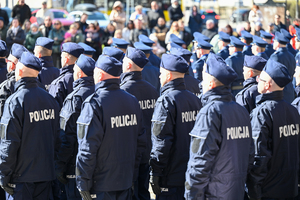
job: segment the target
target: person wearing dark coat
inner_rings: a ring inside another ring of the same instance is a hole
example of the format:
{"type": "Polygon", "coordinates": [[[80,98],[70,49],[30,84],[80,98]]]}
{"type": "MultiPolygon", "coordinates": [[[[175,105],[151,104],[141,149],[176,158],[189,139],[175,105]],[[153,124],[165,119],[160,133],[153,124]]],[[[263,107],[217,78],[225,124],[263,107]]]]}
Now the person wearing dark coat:
{"type": "Polygon", "coordinates": [[[288,41],[289,39],[289,41],[286,46],[289,52],[295,57],[297,53],[297,52],[292,46],[290,43],[290,40],[295,37],[291,35],[287,30],[283,29],[280,30],[280,31],[284,36],[288,41]]]}
{"type": "Polygon", "coordinates": [[[219,34],[219,39],[218,44],[220,51],[216,54],[218,55],[224,59],[224,60],[228,58],[230,56],[229,52],[229,48],[228,44],[230,43],[230,37],[227,33],[220,31],[219,34]]]}
{"type": "Polygon", "coordinates": [[[25,20],[28,19],[28,21],[31,17],[31,11],[28,5],[26,3],[25,5],[25,0],[18,0],[18,4],[13,7],[12,12],[12,18],[17,18],[19,21],[21,26],[22,26],[25,20]]]}
{"type": "Polygon", "coordinates": [[[253,55],[252,50],[252,46],[251,44],[253,40],[253,35],[248,32],[244,30],[242,32],[241,30],[241,35],[240,40],[244,43],[246,44],[243,49],[242,53],[244,54],[242,55],[251,55],[249,56],[253,55]]]}
{"type": "Polygon", "coordinates": [[[4,22],[5,27],[6,26],[9,24],[9,18],[7,12],[5,10],[1,9],[1,3],[0,5],[0,17],[2,17],[4,22]]]}
{"type": "Polygon", "coordinates": [[[156,1],[152,1],[151,4],[151,10],[147,13],[148,19],[148,28],[150,29],[150,33],[152,33],[153,28],[158,25],[157,24],[158,20],[160,17],[164,19],[165,18],[164,15],[163,11],[160,9],[156,1]]]}
{"type": "Polygon", "coordinates": [[[213,20],[209,19],[211,20],[207,20],[206,23],[206,30],[205,28],[202,32],[202,34],[206,36],[211,40],[208,41],[211,41],[214,36],[218,34],[218,31],[215,24],[213,20]]]}
{"type": "Polygon", "coordinates": [[[287,30],[286,26],[280,21],[281,17],[281,16],[277,14],[274,16],[274,20],[275,24],[274,22],[274,27],[273,31],[274,33],[278,31],[279,33],[281,29],[283,29],[287,30]]]}
{"type": "Polygon", "coordinates": [[[183,14],[180,6],[178,2],[178,0],[171,0],[171,5],[168,9],[169,16],[170,20],[170,24],[174,23],[173,22],[173,21],[177,21],[183,17],[183,14]]]}
{"type": "Polygon", "coordinates": [[[292,81],[289,71],[284,65],[271,59],[272,55],[258,78],[258,91],[260,94],[256,99],[256,108],[252,111],[250,115],[252,130],[252,134],[255,147],[255,152],[254,161],[249,169],[247,180],[248,196],[252,199],[292,199],[297,196],[298,192],[299,154],[299,127],[300,117],[297,109],[283,99],[283,88],[292,81]]]}
{"type": "Polygon", "coordinates": [[[146,199],[150,200],[149,185],[149,174],[150,170],[149,166],[150,152],[152,147],[151,138],[151,120],[157,98],[159,97],[159,93],[151,84],[144,80],[142,80],[142,72],[143,68],[149,61],[144,53],[140,50],[130,47],[128,47],[125,57],[123,60],[123,72],[120,79],[121,79],[120,88],[129,93],[135,96],[139,102],[142,113],[143,121],[143,125],[146,131],[147,143],[146,150],[142,156],[141,162],[139,167],[139,171],[137,179],[134,184],[134,194],[133,199],[146,199]]]}
{"type": "Polygon", "coordinates": [[[3,17],[0,17],[0,39],[4,41],[6,41],[6,39],[8,28],[4,23],[4,21],[3,17]]]}
{"type": "Polygon", "coordinates": [[[194,128],[188,133],[191,137],[189,152],[189,158],[185,180],[185,199],[189,200],[202,199],[225,199],[238,200],[243,199],[246,178],[249,164],[252,160],[254,151],[253,146],[249,113],[240,105],[233,101],[229,85],[237,76],[234,70],[225,63],[223,59],[215,54],[209,53],[203,72],[203,94],[201,99],[203,106],[197,116],[194,128]]]}
{"type": "Polygon", "coordinates": [[[252,47],[251,47],[253,55],[257,56],[262,57],[266,60],[270,59],[269,58],[265,52],[265,48],[268,43],[261,38],[257,36],[256,37],[254,34],[253,39],[252,47]]]}
{"type": "Polygon", "coordinates": [[[268,43],[266,46],[265,51],[266,55],[269,57],[276,51],[273,48],[272,40],[273,36],[272,34],[266,32],[261,30],[260,32],[262,39],[268,43]]]}
{"type": "Polygon", "coordinates": [[[132,46],[134,43],[139,41],[139,36],[142,35],[148,36],[147,30],[143,29],[142,24],[142,20],[138,18],[134,21],[135,27],[134,29],[130,30],[130,37],[129,39],[132,46]]]}
{"type": "Polygon", "coordinates": [[[257,90],[257,82],[256,80],[260,74],[265,65],[267,61],[267,60],[261,57],[255,56],[251,56],[245,55],[244,60],[243,74],[244,76],[245,81],[243,83],[243,87],[244,87],[235,97],[237,103],[246,108],[249,113],[255,108],[255,104],[256,98],[259,94],[257,90]]]}
{"type": "Polygon", "coordinates": [[[190,137],[188,134],[193,128],[196,116],[201,107],[201,102],[196,96],[186,89],[184,80],[184,76],[189,67],[186,61],[180,56],[169,54],[163,54],[162,58],[160,81],[162,86],[161,91],[161,95],[158,99],[153,112],[151,132],[152,136],[152,148],[149,162],[151,167],[150,178],[150,182],[153,191],[156,195],[156,199],[183,199],[184,193],[185,172],[187,168],[187,164],[189,156],[190,137]]]}
{"type": "MultiPolygon", "coordinates": [[[[293,74],[295,69],[296,65],[295,57],[289,52],[286,46],[286,44],[290,41],[281,33],[276,31],[273,46],[276,51],[270,56],[269,60],[273,60],[278,62],[282,64],[287,68],[290,75],[293,74]]],[[[284,94],[283,99],[287,101],[288,103],[292,103],[295,97],[294,92],[294,90],[292,82],[290,82],[284,87],[283,94],[284,94]]]]}
{"type": "Polygon", "coordinates": [[[84,52],[84,49],[79,45],[75,43],[69,42],[68,43],[64,43],[62,46],[62,55],[61,53],[62,61],[62,68],[60,69],[60,73],[59,77],[53,80],[49,87],[49,92],[57,101],[60,107],[61,108],[65,99],[69,93],[73,92],[73,81],[74,83],[73,74],[74,70],[73,72],[74,65],[79,56],[84,52]]]}
{"type": "Polygon", "coordinates": [[[5,41],[1,40],[0,41],[0,84],[4,81],[6,80],[7,68],[7,64],[5,58],[7,54],[7,47],[5,41]]]}
{"type": "MultiPolygon", "coordinates": [[[[151,51],[150,52],[149,60],[151,60],[151,63],[155,66],[159,68],[160,67],[161,59],[151,51]]],[[[143,34],[139,35],[139,42],[141,42],[146,45],[150,47],[152,47],[152,46],[155,42],[151,40],[145,35],[141,35],[143,34]]]]}
{"type": "Polygon", "coordinates": [[[195,32],[202,32],[202,19],[200,13],[198,13],[197,5],[196,7],[195,4],[192,8],[192,12],[189,18],[189,20],[188,25],[191,32],[192,35],[195,32]]]}
{"type": "Polygon", "coordinates": [[[24,31],[20,26],[19,24],[19,20],[17,19],[13,19],[11,28],[7,31],[6,41],[9,52],[11,48],[14,43],[17,43],[23,45],[24,41],[25,41],[26,35],[24,31]]]}

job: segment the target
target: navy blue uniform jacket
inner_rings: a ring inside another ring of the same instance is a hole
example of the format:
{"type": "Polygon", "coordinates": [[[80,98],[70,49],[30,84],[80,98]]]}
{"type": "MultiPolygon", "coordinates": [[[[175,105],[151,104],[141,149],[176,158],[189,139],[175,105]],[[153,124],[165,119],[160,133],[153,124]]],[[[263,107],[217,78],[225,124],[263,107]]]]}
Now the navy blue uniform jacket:
{"type": "Polygon", "coordinates": [[[38,79],[45,87],[47,91],[52,81],[58,77],[60,73],[60,71],[58,68],[54,67],[52,57],[50,56],[44,56],[46,57],[41,57],[40,60],[42,64],[42,70],[39,72],[38,79]]]}
{"type": "Polygon", "coordinates": [[[244,46],[243,51],[242,50],[243,55],[246,55],[253,56],[252,49],[252,45],[248,45],[250,46],[244,46]]]}
{"type": "Polygon", "coordinates": [[[203,55],[200,59],[199,59],[195,62],[193,63],[192,67],[194,75],[194,77],[200,81],[202,81],[202,72],[204,64],[207,58],[208,54],[203,55]]]}
{"type": "Polygon", "coordinates": [[[224,48],[220,50],[217,54],[217,55],[221,57],[225,60],[226,59],[230,56],[229,51],[229,46],[228,45],[224,47],[222,47],[224,48]]]}
{"type": "Polygon", "coordinates": [[[267,44],[265,50],[265,52],[269,58],[270,58],[270,57],[275,51],[273,48],[273,44],[267,44]]]}
{"type": "Polygon", "coordinates": [[[151,63],[156,67],[160,68],[161,59],[151,51],[150,50],[150,54],[149,58],[148,58],[151,63]]]}
{"type": "Polygon", "coordinates": [[[160,90],[160,81],[159,77],[160,73],[160,69],[151,64],[151,62],[148,62],[144,67],[142,71],[142,79],[148,82],[159,92],[160,90]]]}
{"type": "Polygon", "coordinates": [[[0,84],[4,81],[6,80],[7,68],[7,64],[5,60],[6,59],[0,59],[0,84]]]}

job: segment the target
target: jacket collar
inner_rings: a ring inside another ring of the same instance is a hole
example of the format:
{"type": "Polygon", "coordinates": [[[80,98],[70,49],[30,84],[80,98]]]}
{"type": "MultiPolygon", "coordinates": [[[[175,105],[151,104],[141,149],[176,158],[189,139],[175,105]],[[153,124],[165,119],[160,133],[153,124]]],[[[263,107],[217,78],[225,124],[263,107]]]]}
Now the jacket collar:
{"type": "Polygon", "coordinates": [[[53,60],[51,56],[43,56],[45,57],[41,57],[40,60],[42,64],[42,67],[48,68],[49,67],[53,67],[54,65],[53,64],[53,60]]]}
{"type": "Polygon", "coordinates": [[[69,73],[73,73],[74,71],[73,72],[74,65],[73,63],[73,65],[69,65],[64,67],[60,69],[60,74],[63,74],[69,72],[69,73]]]}
{"type": "Polygon", "coordinates": [[[120,78],[121,80],[121,84],[119,85],[122,85],[126,83],[127,81],[132,80],[140,80],[142,79],[142,75],[141,71],[131,71],[133,72],[128,72],[122,73],[120,78]]]}
{"type": "Polygon", "coordinates": [[[236,51],[238,52],[234,52],[232,55],[232,56],[236,56],[241,57],[243,56],[243,53],[240,51],[236,51]]]}
{"type": "Polygon", "coordinates": [[[15,91],[16,91],[23,86],[27,88],[38,87],[37,80],[37,78],[33,77],[25,77],[23,78],[22,78],[15,83],[15,91]]]}
{"type": "Polygon", "coordinates": [[[15,70],[12,71],[7,73],[7,76],[6,74],[7,79],[9,79],[13,77],[15,77],[15,70]]]}
{"type": "Polygon", "coordinates": [[[251,77],[244,81],[243,84],[244,88],[250,85],[257,84],[256,79],[256,75],[255,77],[251,77]]]}
{"type": "Polygon", "coordinates": [[[186,88],[185,83],[183,78],[179,78],[175,79],[167,83],[162,87],[161,88],[161,93],[162,95],[168,93],[169,91],[176,90],[185,90],[186,88]]]}
{"type": "Polygon", "coordinates": [[[7,64],[5,59],[3,58],[1,59],[0,60],[0,65],[1,67],[0,68],[6,68],[7,64]]]}
{"type": "Polygon", "coordinates": [[[232,101],[232,95],[228,86],[221,86],[214,88],[208,91],[204,94],[203,94],[201,99],[203,106],[204,106],[209,103],[216,100],[221,101],[228,101],[228,102],[232,101]]]}
{"type": "Polygon", "coordinates": [[[93,86],[94,84],[94,80],[92,76],[87,76],[89,77],[84,77],[80,78],[73,82],[73,87],[74,89],[78,87],[81,88],[79,87],[84,87],[93,86]]]}
{"type": "Polygon", "coordinates": [[[260,104],[264,102],[264,101],[271,100],[279,101],[283,99],[283,91],[276,91],[269,93],[261,94],[256,97],[256,104],[260,104]]]}
{"type": "Polygon", "coordinates": [[[103,81],[102,81],[96,84],[95,87],[95,91],[100,90],[116,90],[120,88],[120,79],[108,79],[103,81]]]}

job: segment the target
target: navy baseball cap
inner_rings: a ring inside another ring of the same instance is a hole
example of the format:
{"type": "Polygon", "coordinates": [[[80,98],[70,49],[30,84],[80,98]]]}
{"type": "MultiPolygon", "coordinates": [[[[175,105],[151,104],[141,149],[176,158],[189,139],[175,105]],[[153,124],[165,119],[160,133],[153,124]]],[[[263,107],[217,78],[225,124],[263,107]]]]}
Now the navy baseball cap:
{"type": "Polygon", "coordinates": [[[120,75],[122,71],[122,63],[116,59],[115,58],[103,55],[100,55],[96,63],[95,67],[96,67],[103,70],[104,71],[109,74],[116,77],[120,76],[120,75]]]}
{"type": "Polygon", "coordinates": [[[113,47],[117,47],[123,49],[127,49],[127,48],[129,44],[128,42],[123,39],[116,38],[112,38],[113,42],[112,45],[113,47]]]}
{"type": "Polygon", "coordinates": [[[210,50],[211,48],[212,47],[213,47],[210,43],[206,41],[201,39],[202,38],[198,38],[196,39],[197,43],[197,46],[198,48],[210,50]]]}
{"type": "Polygon", "coordinates": [[[20,59],[23,52],[29,52],[24,46],[16,43],[14,43],[11,48],[10,54],[15,57],[15,58],[20,59]]]}
{"type": "Polygon", "coordinates": [[[187,44],[185,42],[174,34],[171,34],[170,37],[170,41],[168,42],[173,43],[175,43],[179,45],[187,44]]]}
{"type": "Polygon", "coordinates": [[[189,62],[190,60],[190,56],[191,58],[192,53],[186,49],[182,48],[171,48],[170,50],[170,54],[177,55],[182,57],[187,61],[185,62],[189,62]]]}
{"type": "Polygon", "coordinates": [[[245,55],[244,60],[244,66],[254,69],[259,70],[257,71],[262,71],[265,66],[267,62],[268,61],[263,58],[264,57],[257,56],[253,56],[245,55]]]}
{"type": "Polygon", "coordinates": [[[292,79],[289,73],[287,68],[282,64],[273,60],[269,59],[266,64],[266,65],[263,70],[264,71],[273,79],[278,86],[282,88],[286,86],[286,85],[292,81],[292,79]]]}
{"type": "Polygon", "coordinates": [[[183,49],[183,47],[179,45],[178,45],[175,43],[170,43],[171,48],[179,48],[183,49]]]}
{"type": "Polygon", "coordinates": [[[253,40],[252,44],[254,44],[260,47],[261,47],[265,48],[268,43],[261,38],[255,35],[253,36],[253,40]]]}
{"type": "Polygon", "coordinates": [[[0,41],[0,57],[5,57],[7,53],[7,47],[5,41],[1,40],[0,41]]]}
{"type": "Polygon", "coordinates": [[[42,68],[42,64],[39,58],[38,58],[31,53],[29,52],[23,52],[19,60],[19,62],[26,66],[26,67],[39,71],[41,71],[42,68]]]}
{"type": "Polygon", "coordinates": [[[235,71],[225,63],[225,61],[219,56],[213,53],[209,53],[208,57],[206,61],[206,70],[205,72],[211,75],[217,79],[222,83],[227,86],[231,84],[237,77],[237,75],[235,71]]]}
{"type": "Polygon", "coordinates": [[[139,42],[141,42],[150,47],[152,47],[152,46],[155,42],[150,39],[148,39],[150,38],[145,35],[141,34],[142,35],[139,35],[138,39],[139,37],[139,42]]]}
{"type": "Polygon", "coordinates": [[[88,45],[84,43],[81,42],[77,44],[82,47],[84,50],[83,54],[93,56],[93,54],[97,51],[95,49],[88,45]]]}
{"type": "Polygon", "coordinates": [[[230,43],[230,35],[227,34],[227,33],[220,31],[219,34],[219,39],[227,43],[230,43]]]}
{"type": "Polygon", "coordinates": [[[284,29],[280,29],[280,31],[283,35],[283,36],[289,40],[291,40],[294,36],[291,35],[288,31],[284,29]]]}
{"type": "Polygon", "coordinates": [[[281,44],[286,45],[289,41],[290,40],[286,38],[282,33],[277,31],[275,34],[275,39],[273,39],[277,41],[281,44]]]}
{"type": "Polygon", "coordinates": [[[83,53],[84,53],[84,49],[79,45],[75,43],[71,42],[66,42],[68,43],[64,43],[62,46],[62,52],[65,52],[72,55],[77,58],[83,53]]]}
{"type": "Polygon", "coordinates": [[[50,50],[52,50],[52,45],[53,47],[54,40],[51,39],[46,37],[38,37],[36,41],[35,46],[40,46],[50,50]]]}
{"type": "Polygon", "coordinates": [[[253,36],[253,35],[248,32],[244,30],[241,31],[241,35],[240,39],[242,39],[242,38],[246,40],[251,41],[253,36]]]}
{"type": "Polygon", "coordinates": [[[93,76],[93,72],[95,67],[95,60],[92,58],[83,54],[81,54],[75,63],[87,76],[93,76]]]}
{"type": "Polygon", "coordinates": [[[186,61],[183,57],[177,55],[169,54],[163,54],[161,60],[161,64],[160,66],[165,69],[171,71],[179,72],[182,73],[186,73],[188,71],[189,67],[188,63],[186,61]]]}
{"type": "Polygon", "coordinates": [[[111,47],[104,47],[103,49],[103,53],[101,54],[116,58],[117,60],[121,61],[124,55],[124,52],[121,50],[117,48],[111,47]]]}
{"type": "Polygon", "coordinates": [[[135,42],[134,45],[135,48],[140,50],[144,52],[145,54],[150,53],[151,50],[152,52],[152,48],[148,46],[141,42],[135,42]]]}
{"type": "Polygon", "coordinates": [[[272,39],[273,37],[273,35],[262,30],[260,30],[260,34],[262,38],[268,39],[272,39]]]}
{"type": "Polygon", "coordinates": [[[131,60],[138,66],[141,68],[143,68],[149,61],[144,52],[138,49],[132,47],[128,47],[127,51],[126,52],[125,56],[131,60]]]}
{"type": "Polygon", "coordinates": [[[244,43],[234,36],[231,36],[230,38],[230,42],[229,46],[234,46],[238,48],[242,48],[247,44],[244,43]]]}
{"type": "Polygon", "coordinates": [[[198,37],[198,39],[200,39],[204,40],[208,42],[210,42],[208,41],[211,39],[206,36],[198,32],[194,32],[193,34],[194,40],[192,41],[196,41],[198,37]]]}

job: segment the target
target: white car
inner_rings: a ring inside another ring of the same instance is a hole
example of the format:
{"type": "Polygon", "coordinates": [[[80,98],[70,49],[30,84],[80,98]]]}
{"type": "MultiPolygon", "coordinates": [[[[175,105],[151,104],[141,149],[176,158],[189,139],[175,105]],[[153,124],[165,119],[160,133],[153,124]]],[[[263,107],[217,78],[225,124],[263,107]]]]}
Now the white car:
{"type": "Polygon", "coordinates": [[[100,27],[104,28],[108,25],[110,21],[108,16],[107,15],[97,11],[92,12],[84,11],[73,11],[71,12],[70,12],[68,17],[70,17],[74,18],[75,21],[80,21],[80,19],[83,13],[86,13],[88,16],[86,23],[88,24],[93,23],[96,21],[98,22],[100,27]]]}

